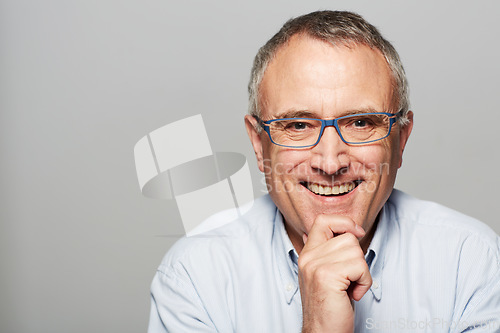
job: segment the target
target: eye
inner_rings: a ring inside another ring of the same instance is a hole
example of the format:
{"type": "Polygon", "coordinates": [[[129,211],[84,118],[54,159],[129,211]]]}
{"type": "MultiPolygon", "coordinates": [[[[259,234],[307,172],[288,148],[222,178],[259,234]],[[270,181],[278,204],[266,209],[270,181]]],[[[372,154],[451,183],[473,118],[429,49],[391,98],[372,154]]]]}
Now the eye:
{"type": "Polygon", "coordinates": [[[354,117],[350,123],[350,126],[352,126],[352,128],[361,130],[362,129],[368,129],[373,128],[379,125],[373,117],[365,116],[367,117],[354,117]]]}
{"type": "Polygon", "coordinates": [[[359,120],[355,120],[353,124],[355,128],[356,127],[360,128],[362,127],[366,127],[367,125],[367,121],[363,119],[357,119],[359,120]]]}
{"type": "Polygon", "coordinates": [[[303,130],[307,128],[307,124],[303,122],[295,122],[291,124],[291,128],[293,128],[295,130],[303,130]]]}
{"type": "Polygon", "coordinates": [[[321,122],[315,119],[295,118],[291,118],[289,119],[285,119],[273,122],[274,130],[279,131],[283,131],[291,135],[305,134],[310,133],[316,131],[321,128],[321,122]]]}
{"type": "Polygon", "coordinates": [[[287,122],[284,127],[287,131],[293,131],[298,132],[308,130],[312,128],[312,124],[306,121],[289,121],[291,122],[287,122]]]}

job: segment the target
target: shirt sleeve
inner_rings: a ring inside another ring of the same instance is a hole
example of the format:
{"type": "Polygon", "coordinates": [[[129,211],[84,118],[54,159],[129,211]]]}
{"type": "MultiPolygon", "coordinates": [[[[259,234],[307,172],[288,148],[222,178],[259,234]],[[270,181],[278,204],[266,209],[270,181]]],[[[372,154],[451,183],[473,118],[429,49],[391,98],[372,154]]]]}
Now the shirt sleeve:
{"type": "MultiPolygon", "coordinates": [[[[459,332],[472,332],[476,333],[481,332],[500,332],[500,264],[499,257],[500,247],[492,248],[493,247],[484,248],[484,243],[478,242],[471,242],[463,247],[473,247],[484,251],[479,251],[480,256],[464,256],[462,260],[467,268],[463,280],[458,286],[463,291],[470,291],[470,297],[463,299],[460,303],[464,304],[462,314],[459,320],[452,324],[450,331],[459,332]]],[[[500,243],[500,238],[497,238],[499,245],[500,243]]]]}
{"type": "Polygon", "coordinates": [[[187,276],[182,276],[175,270],[166,270],[166,267],[160,266],[156,273],[151,286],[151,309],[148,333],[179,332],[217,332],[195,288],[187,276]]]}

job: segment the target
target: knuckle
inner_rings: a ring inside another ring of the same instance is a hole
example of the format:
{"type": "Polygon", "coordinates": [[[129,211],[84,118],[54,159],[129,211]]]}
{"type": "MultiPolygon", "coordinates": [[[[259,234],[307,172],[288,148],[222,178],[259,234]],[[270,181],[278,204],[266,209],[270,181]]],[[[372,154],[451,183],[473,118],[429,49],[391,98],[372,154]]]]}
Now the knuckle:
{"type": "Polygon", "coordinates": [[[346,232],[354,228],[356,223],[351,219],[349,217],[337,215],[317,215],[314,225],[321,228],[326,229],[326,228],[334,230],[336,232],[346,232]]]}
{"type": "Polygon", "coordinates": [[[315,261],[310,261],[299,267],[299,271],[304,278],[309,281],[327,281],[332,280],[328,277],[330,277],[332,273],[332,269],[327,265],[318,265],[315,261]]]}
{"type": "Polygon", "coordinates": [[[361,260],[366,263],[366,261],[364,257],[364,253],[359,244],[355,244],[354,246],[353,244],[352,251],[353,255],[357,257],[361,260]]]}
{"type": "Polygon", "coordinates": [[[370,287],[373,283],[373,280],[371,274],[367,274],[368,285],[369,283],[370,287]]]}
{"type": "Polygon", "coordinates": [[[304,268],[307,266],[310,261],[309,259],[309,255],[306,253],[301,253],[301,254],[298,259],[298,267],[303,269],[304,268]]]}
{"type": "Polygon", "coordinates": [[[312,271],[314,266],[314,264],[312,261],[303,259],[301,260],[299,256],[298,266],[299,270],[300,271],[304,273],[308,273],[312,271]]]}
{"type": "Polygon", "coordinates": [[[331,271],[327,266],[323,265],[320,265],[322,266],[318,266],[312,273],[312,276],[315,281],[327,281],[331,271]]]}
{"type": "Polygon", "coordinates": [[[353,236],[355,235],[349,232],[348,232],[344,234],[345,236],[346,241],[350,243],[356,242],[357,244],[358,242],[356,236],[353,236]]]}
{"type": "Polygon", "coordinates": [[[355,227],[355,222],[351,219],[345,216],[339,216],[338,221],[338,222],[345,230],[349,230],[355,227]]]}
{"type": "Polygon", "coordinates": [[[336,237],[338,243],[343,246],[355,246],[355,245],[359,247],[359,243],[356,237],[351,233],[347,232],[345,233],[340,235],[336,237]]]}
{"type": "Polygon", "coordinates": [[[364,257],[358,257],[353,260],[354,264],[360,267],[367,268],[368,268],[367,266],[366,259],[365,261],[364,257]]]}
{"type": "Polygon", "coordinates": [[[298,266],[299,270],[304,271],[306,270],[307,265],[307,261],[304,261],[304,259],[301,260],[300,257],[298,261],[298,266]]]}
{"type": "Polygon", "coordinates": [[[314,226],[318,226],[322,227],[327,226],[330,224],[330,218],[329,218],[325,215],[318,215],[315,220],[314,225],[314,226]]]}

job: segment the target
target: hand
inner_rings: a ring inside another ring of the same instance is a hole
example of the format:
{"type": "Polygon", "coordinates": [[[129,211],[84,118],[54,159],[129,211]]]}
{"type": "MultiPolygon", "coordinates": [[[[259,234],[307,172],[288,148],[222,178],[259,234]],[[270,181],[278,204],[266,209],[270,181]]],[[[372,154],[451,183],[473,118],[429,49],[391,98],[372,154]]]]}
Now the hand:
{"type": "Polygon", "coordinates": [[[348,217],[321,215],[317,218],[308,235],[304,235],[304,246],[300,254],[298,262],[299,270],[299,280],[303,312],[303,332],[354,332],[354,311],[351,303],[352,299],[359,301],[372,285],[372,279],[361,248],[358,239],[365,235],[365,231],[348,217]]]}

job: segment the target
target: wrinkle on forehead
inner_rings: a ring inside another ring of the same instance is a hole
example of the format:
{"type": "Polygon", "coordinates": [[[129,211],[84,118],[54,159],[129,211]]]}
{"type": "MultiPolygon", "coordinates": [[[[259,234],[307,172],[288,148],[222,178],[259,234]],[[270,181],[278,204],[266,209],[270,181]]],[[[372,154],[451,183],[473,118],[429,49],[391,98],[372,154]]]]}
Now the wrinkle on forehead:
{"type": "Polygon", "coordinates": [[[371,48],[363,44],[347,45],[336,45],[306,36],[297,35],[292,37],[288,43],[279,49],[267,68],[259,89],[261,105],[261,110],[269,117],[274,117],[275,112],[282,113],[290,109],[308,111],[314,113],[333,108],[346,108],[338,102],[348,98],[352,101],[357,101],[358,105],[351,105],[347,109],[355,110],[371,109],[375,111],[392,112],[394,87],[392,74],[385,58],[379,50],[371,48]],[[378,89],[379,99],[381,92],[385,92],[384,102],[373,105],[369,103],[370,96],[363,96],[368,92],[373,92],[373,88],[378,89]],[[314,103],[302,103],[306,100],[297,95],[301,93],[315,99],[314,103]],[[357,87],[357,92],[351,89],[354,83],[357,87]],[[331,59],[342,59],[333,63],[331,59]],[[310,109],[313,104],[315,109],[310,109]]]}

